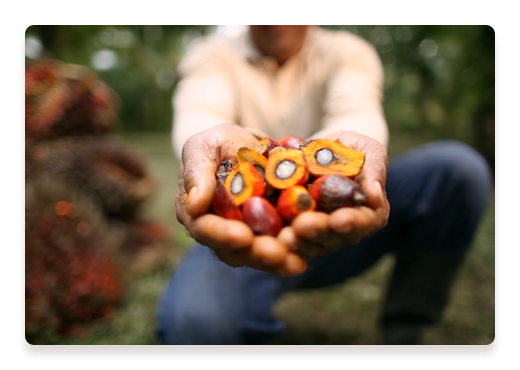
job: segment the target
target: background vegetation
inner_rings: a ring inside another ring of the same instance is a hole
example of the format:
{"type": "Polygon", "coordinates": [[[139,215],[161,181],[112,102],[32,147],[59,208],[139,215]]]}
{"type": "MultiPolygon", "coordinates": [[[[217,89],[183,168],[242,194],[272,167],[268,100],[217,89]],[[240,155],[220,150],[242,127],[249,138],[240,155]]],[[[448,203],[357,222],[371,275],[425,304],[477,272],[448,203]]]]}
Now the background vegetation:
{"type": "MultiPolygon", "coordinates": [[[[174,204],[178,164],[169,145],[172,115],[171,96],[177,82],[176,66],[183,54],[197,38],[212,32],[235,32],[237,28],[206,26],[31,26],[26,33],[26,62],[47,55],[68,63],[80,64],[96,70],[101,78],[116,92],[120,99],[119,123],[115,130],[126,142],[145,155],[160,186],[155,198],[145,206],[144,212],[152,218],[167,221],[176,238],[166,264],[151,269],[140,277],[129,289],[126,299],[112,321],[96,323],[87,334],[79,338],[60,338],[50,335],[42,342],[73,344],[154,344],[155,305],[170,274],[192,243],[176,220],[174,204]]],[[[495,73],[494,30],[487,26],[323,26],[334,29],[346,29],[363,37],[376,46],[385,67],[385,112],[391,130],[390,157],[422,142],[447,138],[461,140],[473,146],[483,154],[494,170],[494,79],[495,73]]],[[[393,262],[389,256],[364,275],[333,289],[285,296],[276,307],[277,314],[288,323],[288,332],[276,343],[283,344],[377,344],[378,336],[375,320],[385,287],[384,282],[393,262]]],[[[495,225],[493,200],[489,207],[470,254],[459,276],[452,300],[442,323],[428,334],[426,342],[432,344],[487,344],[494,340],[494,263],[495,225]]]]}
{"type": "MultiPolygon", "coordinates": [[[[432,138],[453,138],[467,142],[482,152],[494,169],[494,123],[495,35],[490,26],[323,26],[332,29],[345,29],[359,35],[376,46],[384,65],[385,73],[385,98],[384,107],[391,132],[397,135],[402,131],[427,135],[432,138]]],[[[102,79],[121,97],[120,123],[119,132],[165,132],[171,129],[171,94],[177,82],[176,66],[186,49],[201,36],[214,32],[236,32],[240,27],[190,26],[31,26],[26,33],[26,46],[29,58],[47,54],[65,62],[85,65],[97,71],[102,79]]]]}

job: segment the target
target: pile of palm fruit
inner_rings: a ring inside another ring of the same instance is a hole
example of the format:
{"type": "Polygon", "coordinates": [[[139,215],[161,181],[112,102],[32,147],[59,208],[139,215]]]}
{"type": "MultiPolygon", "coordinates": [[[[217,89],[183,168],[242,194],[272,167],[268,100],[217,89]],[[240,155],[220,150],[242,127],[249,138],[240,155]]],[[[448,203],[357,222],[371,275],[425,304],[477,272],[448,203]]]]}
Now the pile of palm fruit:
{"type": "Polygon", "coordinates": [[[30,337],[46,331],[67,335],[79,333],[95,320],[111,317],[125,296],[125,286],[136,273],[132,269],[141,251],[153,248],[166,248],[171,240],[167,227],[161,223],[144,219],[140,214],[141,205],[155,192],[156,185],[142,156],[111,135],[110,131],[117,122],[118,101],[116,95],[90,69],[53,60],[39,60],[27,66],[25,72],[25,298],[26,337],[30,337]]]}
{"type": "Polygon", "coordinates": [[[212,204],[212,212],[227,219],[243,221],[258,235],[268,235],[277,236],[283,227],[290,224],[299,214],[309,211],[318,211],[329,213],[343,207],[353,207],[362,205],[366,198],[357,182],[353,180],[362,170],[365,160],[365,154],[343,145],[339,140],[322,139],[306,141],[297,136],[286,136],[276,141],[266,136],[255,148],[244,147],[237,150],[237,164],[224,160],[216,174],[217,184],[212,204]]]}

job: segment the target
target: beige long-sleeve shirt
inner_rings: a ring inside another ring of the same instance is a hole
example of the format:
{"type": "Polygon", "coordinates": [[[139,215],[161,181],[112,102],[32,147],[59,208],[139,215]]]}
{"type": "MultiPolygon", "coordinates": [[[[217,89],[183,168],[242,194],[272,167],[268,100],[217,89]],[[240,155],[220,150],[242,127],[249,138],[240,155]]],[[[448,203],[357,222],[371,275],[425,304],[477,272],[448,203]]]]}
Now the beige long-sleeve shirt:
{"type": "Polygon", "coordinates": [[[273,58],[264,56],[256,49],[248,32],[232,38],[216,35],[208,37],[193,47],[179,64],[178,71],[181,79],[174,94],[174,118],[172,135],[175,152],[180,156],[184,144],[192,135],[223,123],[234,123],[245,127],[260,137],[267,136],[277,139],[286,135],[296,135],[306,139],[323,137],[341,130],[354,131],[373,138],[387,146],[388,130],[382,108],[383,90],[383,69],[377,53],[372,45],[355,35],[344,31],[333,31],[312,27],[300,52],[280,67],[273,58]]]}

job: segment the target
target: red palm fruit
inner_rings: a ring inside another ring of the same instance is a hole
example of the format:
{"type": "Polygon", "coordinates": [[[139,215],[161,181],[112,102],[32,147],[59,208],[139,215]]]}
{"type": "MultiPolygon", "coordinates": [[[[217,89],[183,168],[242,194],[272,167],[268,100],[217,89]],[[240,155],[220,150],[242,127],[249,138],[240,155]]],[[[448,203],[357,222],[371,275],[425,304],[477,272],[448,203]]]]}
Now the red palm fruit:
{"type": "Polygon", "coordinates": [[[223,180],[217,179],[216,189],[212,200],[212,204],[214,212],[218,215],[226,219],[243,221],[242,213],[239,208],[235,204],[232,197],[229,193],[225,186],[223,180]]]}
{"type": "Polygon", "coordinates": [[[330,213],[337,209],[344,207],[353,207],[355,206],[362,205],[367,196],[362,193],[360,185],[353,180],[343,175],[326,175],[319,178],[308,186],[310,194],[316,202],[319,210],[330,213]]]}
{"type": "Polygon", "coordinates": [[[104,137],[94,136],[78,136],[56,139],[51,142],[40,145],[42,160],[42,170],[59,179],[65,183],[81,192],[89,195],[94,202],[101,205],[107,215],[125,218],[133,218],[138,207],[146,199],[154,193],[157,184],[147,171],[145,158],[135,152],[125,144],[109,136],[104,137]]]}
{"type": "Polygon", "coordinates": [[[266,235],[277,236],[283,226],[282,221],[276,210],[276,208],[265,199],[261,197],[255,196],[248,199],[244,204],[242,209],[243,215],[243,221],[258,235],[266,235]]]}
{"type": "Polygon", "coordinates": [[[305,188],[299,184],[286,189],[280,194],[277,203],[277,211],[284,221],[291,223],[297,215],[306,211],[314,211],[316,208],[316,202],[305,188]]]}
{"type": "Polygon", "coordinates": [[[117,121],[117,97],[114,92],[101,81],[95,73],[87,68],[75,65],[62,63],[55,60],[39,60],[26,67],[25,74],[25,121],[26,135],[39,140],[48,140],[63,136],[106,133],[117,121]]]}
{"type": "Polygon", "coordinates": [[[55,201],[53,194],[41,194],[39,185],[35,188],[27,188],[32,195],[27,200],[33,211],[26,214],[25,272],[26,276],[25,306],[26,312],[26,331],[35,334],[47,330],[53,330],[63,334],[69,332],[70,328],[87,323],[96,318],[103,318],[108,308],[115,309],[124,298],[124,290],[119,262],[114,250],[116,246],[109,237],[110,233],[99,224],[98,214],[92,212],[86,201],[77,204],[79,209],[70,214],[71,207],[77,207],[68,200],[55,201]]]}
{"type": "Polygon", "coordinates": [[[276,141],[268,137],[264,137],[255,148],[255,151],[265,157],[269,157],[269,152],[273,149],[280,146],[280,144],[276,141]]]}
{"type": "Polygon", "coordinates": [[[282,146],[287,149],[300,149],[300,145],[304,145],[305,144],[305,140],[300,137],[296,136],[284,136],[278,140],[278,143],[282,146]]]}

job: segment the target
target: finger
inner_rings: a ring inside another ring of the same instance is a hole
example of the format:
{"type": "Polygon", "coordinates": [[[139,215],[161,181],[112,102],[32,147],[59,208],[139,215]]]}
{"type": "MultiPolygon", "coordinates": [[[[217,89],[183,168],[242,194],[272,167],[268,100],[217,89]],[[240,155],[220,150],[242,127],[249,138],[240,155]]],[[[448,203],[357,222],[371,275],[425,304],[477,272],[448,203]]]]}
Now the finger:
{"type": "Polygon", "coordinates": [[[186,212],[186,208],[187,194],[183,193],[179,192],[176,198],[176,212],[177,220],[182,224],[186,226],[190,217],[186,212]]]}
{"type": "Polygon", "coordinates": [[[376,142],[371,142],[370,147],[366,153],[365,161],[362,172],[356,179],[361,186],[362,190],[367,196],[365,203],[368,206],[374,209],[385,206],[386,197],[384,194],[384,187],[386,183],[387,173],[387,167],[388,163],[387,152],[385,147],[376,142]]]}
{"type": "Polygon", "coordinates": [[[320,256],[328,252],[327,251],[320,243],[312,241],[313,242],[303,239],[298,240],[298,241],[296,250],[298,254],[300,254],[306,257],[310,257],[311,258],[320,256]]]}
{"type": "Polygon", "coordinates": [[[283,275],[290,276],[298,275],[306,271],[307,267],[307,262],[305,258],[295,253],[289,253],[286,258],[283,268],[279,270],[279,273],[283,275]]]}
{"type": "Polygon", "coordinates": [[[279,241],[285,245],[289,251],[295,252],[297,249],[297,239],[296,234],[294,230],[291,226],[285,226],[280,232],[277,237],[279,241]]]}
{"type": "Polygon", "coordinates": [[[206,214],[195,219],[191,219],[187,226],[190,233],[198,242],[215,250],[232,248],[237,249],[246,248],[250,247],[253,242],[254,235],[251,229],[243,222],[234,220],[228,220],[218,216],[210,214],[206,214]]]}
{"type": "MultiPolygon", "coordinates": [[[[313,257],[321,255],[326,253],[325,248],[321,245],[317,245],[316,242],[304,239],[298,239],[294,230],[292,227],[288,226],[281,230],[277,238],[288,248],[289,252],[296,252],[307,257],[313,257]]],[[[315,239],[320,239],[320,236],[324,236],[324,233],[320,233],[315,239]]]]}
{"type": "Polygon", "coordinates": [[[328,220],[329,216],[322,212],[307,211],[297,216],[291,225],[299,239],[314,239],[320,236],[320,234],[327,232],[328,228],[328,220]]]}
{"type": "Polygon", "coordinates": [[[364,186],[364,191],[367,196],[363,204],[373,209],[383,208],[386,207],[387,199],[386,201],[386,196],[380,181],[378,180],[373,181],[367,180],[364,186]]]}
{"type": "Polygon", "coordinates": [[[228,265],[232,267],[243,267],[247,265],[250,259],[248,258],[245,250],[213,250],[213,252],[218,259],[228,265]]]}
{"type": "Polygon", "coordinates": [[[330,229],[338,233],[345,234],[350,234],[351,238],[363,237],[371,234],[380,229],[384,224],[384,220],[381,214],[367,207],[353,207],[351,208],[341,208],[335,211],[330,214],[329,225],[330,229]]]}
{"type": "Polygon", "coordinates": [[[277,267],[281,267],[283,265],[288,254],[288,251],[285,245],[275,238],[271,236],[263,235],[265,236],[261,236],[255,237],[253,243],[251,251],[251,256],[266,265],[277,267]]]}
{"type": "Polygon", "coordinates": [[[184,186],[184,175],[183,177],[184,169],[181,162],[179,169],[178,186],[178,192],[176,198],[176,213],[177,219],[181,224],[186,225],[187,220],[189,216],[186,212],[186,208],[187,196],[184,186]]]}
{"type": "Polygon", "coordinates": [[[218,135],[209,130],[191,137],[185,144],[182,151],[182,165],[183,171],[180,175],[184,190],[188,195],[186,205],[186,211],[191,217],[196,217],[201,215],[209,209],[216,184],[216,179],[215,175],[220,162],[218,152],[221,143],[218,135]]]}

